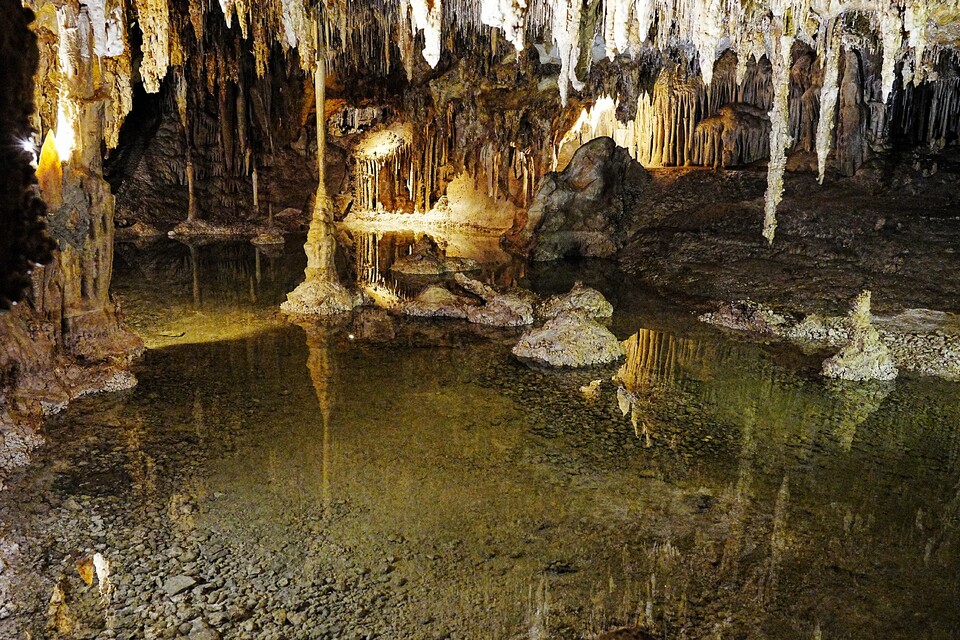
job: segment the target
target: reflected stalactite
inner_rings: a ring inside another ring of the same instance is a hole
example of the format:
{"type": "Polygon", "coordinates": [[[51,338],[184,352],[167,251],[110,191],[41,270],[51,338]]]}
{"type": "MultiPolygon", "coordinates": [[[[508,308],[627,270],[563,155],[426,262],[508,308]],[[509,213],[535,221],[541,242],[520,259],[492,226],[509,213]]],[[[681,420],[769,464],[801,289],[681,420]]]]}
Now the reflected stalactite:
{"type": "Polygon", "coordinates": [[[622,343],[626,352],[626,360],[614,378],[618,385],[617,395],[619,406],[625,417],[629,412],[631,422],[638,438],[642,438],[646,447],[652,446],[654,427],[650,419],[650,411],[654,403],[664,390],[674,385],[681,370],[702,370],[705,366],[706,348],[698,341],[648,329],[642,329],[622,343]]]}
{"type": "Polygon", "coordinates": [[[789,478],[784,475],[775,503],[770,538],[769,556],[764,567],[764,572],[759,580],[757,597],[761,603],[770,603],[775,601],[783,559],[789,547],[789,535],[787,530],[789,505],[790,501],[789,478]]]}
{"type": "Polygon", "coordinates": [[[131,419],[124,420],[122,434],[127,450],[127,460],[125,467],[130,476],[134,490],[143,498],[142,504],[146,505],[148,500],[153,498],[156,494],[157,489],[156,482],[156,461],[146,450],[146,440],[147,433],[142,416],[138,414],[131,419]]]}
{"type": "Polygon", "coordinates": [[[195,389],[193,394],[194,398],[191,418],[193,430],[199,445],[203,445],[206,439],[208,422],[203,400],[203,395],[199,389],[195,389]]]}
{"type": "Polygon", "coordinates": [[[828,381],[827,389],[836,402],[829,420],[833,427],[834,433],[842,449],[847,452],[851,450],[858,428],[873,414],[878,411],[894,388],[890,383],[879,381],[852,384],[844,381],[828,381]]]}
{"type": "Polygon", "coordinates": [[[199,254],[199,247],[195,244],[189,244],[192,281],[192,291],[193,303],[196,308],[200,308],[202,302],[201,293],[200,273],[199,254]]]}
{"type": "Polygon", "coordinates": [[[723,546],[720,565],[721,574],[731,576],[738,572],[746,531],[746,520],[752,493],[754,460],[757,444],[755,431],[756,415],[756,404],[747,404],[743,409],[743,418],[741,432],[741,449],[738,457],[737,478],[730,501],[730,505],[724,517],[724,523],[727,536],[723,546]]]}

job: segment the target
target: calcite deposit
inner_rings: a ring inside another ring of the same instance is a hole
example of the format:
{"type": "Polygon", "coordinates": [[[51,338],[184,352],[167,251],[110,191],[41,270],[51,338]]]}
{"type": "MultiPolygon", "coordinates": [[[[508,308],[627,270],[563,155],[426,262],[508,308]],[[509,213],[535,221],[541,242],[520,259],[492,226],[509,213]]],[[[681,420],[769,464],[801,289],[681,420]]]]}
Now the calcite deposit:
{"type": "Polygon", "coordinates": [[[605,364],[622,359],[624,352],[619,340],[608,329],[582,312],[566,311],[547,320],[542,326],[526,332],[512,349],[512,353],[522,360],[541,365],[578,368],[605,364]]]}
{"type": "Polygon", "coordinates": [[[822,372],[827,377],[853,381],[876,380],[891,380],[897,377],[898,371],[888,348],[882,341],[878,332],[872,325],[870,315],[870,305],[871,293],[865,290],[855,299],[847,319],[848,341],[836,355],[824,361],[822,372]]]}

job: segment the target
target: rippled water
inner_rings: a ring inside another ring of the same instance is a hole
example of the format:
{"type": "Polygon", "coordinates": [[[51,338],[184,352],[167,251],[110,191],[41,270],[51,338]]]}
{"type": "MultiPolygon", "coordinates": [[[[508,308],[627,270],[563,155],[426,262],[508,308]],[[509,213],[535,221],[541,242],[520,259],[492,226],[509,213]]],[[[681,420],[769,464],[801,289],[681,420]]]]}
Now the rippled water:
{"type": "Polygon", "coordinates": [[[31,568],[20,612],[7,620],[45,634],[50,592],[63,575],[74,634],[175,638],[199,618],[227,637],[578,638],[624,625],[639,625],[658,638],[955,638],[960,628],[960,395],[957,384],[907,377],[884,386],[835,385],[817,377],[818,357],[733,337],[699,325],[684,308],[625,280],[610,264],[543,265],[529,272],[499,268],[488,275],[516,278],[546,294],[567,289],[578,277],[607,294],[617,310],[611,329],[630,343],[623,365],[583,372],[536,371],[514,360],[508,352],[517,332],[477,328],[457,321],[407,321],[373,310],[335,324],[290,323],[273,310],[303,269],[298,245],[270,258],[242,244],[190,248],[166,243],[147,249],[119,248],[115,280],[129,321],[153,347],[136,368],[141,385],[127,393],[81,399],[48,424],[49,447],[0,499],[15,531],[32,539],[22,551],[31,568]],[[71,559],[97,550],[111,561],[115,591],[103,599],[81,581],[71,559]],[[162,588],[167,578],[190,575],[198,584],[172,599],[162,588]],[[599,398],[587,399],[579,387],[601,379],[599,398]]]}

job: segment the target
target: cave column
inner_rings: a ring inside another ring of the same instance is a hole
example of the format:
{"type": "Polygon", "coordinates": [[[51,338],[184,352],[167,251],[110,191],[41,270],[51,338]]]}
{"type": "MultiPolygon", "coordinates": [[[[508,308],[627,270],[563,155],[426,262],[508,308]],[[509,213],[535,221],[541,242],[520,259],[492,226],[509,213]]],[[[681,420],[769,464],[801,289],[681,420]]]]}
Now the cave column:
{"type": "Polygon", "coordinates": [[[304,248],[307,260],[305,272],[305,281],[289,294],[280,308],[289,313],[313,315],[331,315],[351,310],[360,304],[359,296],[348,290],[339,283],[335,265],[336,243],[332,203],[327,193],[325,182],[325,107],[326,55],[325,48],[320,40],[319,15],[314,23],[314,38],[316,55],[314,73],[316,105],[318,185],[307,238],[304,248]]]}

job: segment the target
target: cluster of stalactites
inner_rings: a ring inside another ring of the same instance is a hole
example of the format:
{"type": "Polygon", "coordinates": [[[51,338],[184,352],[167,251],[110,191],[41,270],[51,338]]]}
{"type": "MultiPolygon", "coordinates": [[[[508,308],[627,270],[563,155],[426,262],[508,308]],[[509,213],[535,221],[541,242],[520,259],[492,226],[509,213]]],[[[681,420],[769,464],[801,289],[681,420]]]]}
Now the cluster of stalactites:
{"type": "Polygon", "coordinates": [[[355,151],[354,192],[355,206],[361,211],[400,211],[425,213],[434,206],[449,177],[445,170],[451,159],[450,152],[453,141],[451,126],[439,127],[433,122],[428,122],[423,130],[415,134],[411,127],[394,127],[365,135],[355,151]]]}
{"type": "Polygon", "coordinates": [[[773,91],[769,66],[750,60],[741,76],[736,55],[728,54],[719,59],[713,82],[709,85],[682,65],[661,70],[651,92],[639,94],[634,120],[622,122],[617,118],[618,100],[614,95],[601,97],[585,110],[559,143],[558,148],[570,142],[580,144],[600,136],[610,136],[644,166],[733,166],[746,164],[767,156],[769,124],[766,114],[773,102],[773,91]]]}

